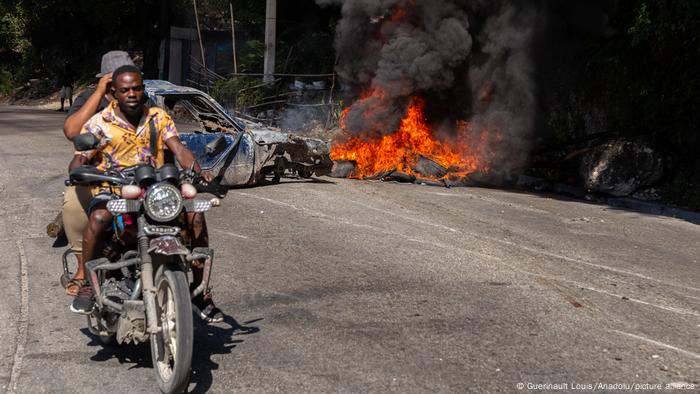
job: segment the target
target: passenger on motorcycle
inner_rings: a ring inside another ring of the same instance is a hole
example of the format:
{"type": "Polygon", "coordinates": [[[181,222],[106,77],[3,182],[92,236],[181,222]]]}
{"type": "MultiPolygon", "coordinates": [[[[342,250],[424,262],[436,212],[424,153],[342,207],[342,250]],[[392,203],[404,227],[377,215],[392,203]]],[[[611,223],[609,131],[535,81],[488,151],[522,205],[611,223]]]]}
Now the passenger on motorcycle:
{"type": "MultiPolygon", "coordinates": [[[[72,141],[80,132],[83,126],[92,116],[101,111],[114,99],[111,90],[112,73],[119,67],[125,65],[135,65],[126,51],[109,51],[102,56],[100,73],[95,76],[99,79],[94,89],[88,89],[79,94],[71,106],[63,126],[63,131],[66,138],[72,141]]],[[[81,287],[87,282],[85,275],[85,267],[82,252],[82,239],[83,233],[88,223],[87,209],[92,197],[89,186],[67,186],[64,192],[63,211],[63,221],[65,232],[73,253],[77,260],[77,269],[73,277],[65,286],[67,295],[76,297],[81,287]]]]}
{"type": "MultiPolygon", "coordinates": [[[[85,152],[77,152],[71,164],[70,169],[89,163],[94,157],[97,161],[97,169],[104,171],[110,169],[122,170],[137,165],[150,164],[157,168],[164,164],[164,149],[166,145],[182,168],[192,168],[206,180],[211,181],[211,175],[202,171],[192,152],[181,143],[175,126],[170,116],[163,109],[145,105],[146,101],[142,76],[140,70],[134,66],[126,65],[115,70],[112,77],[112,93],[115,98],[105,109],[92,117],[83,127],[80,133],[92,133],[98,137],[100,144],[96,149],[85,152]],[[149,124],[153,124],[156,130],[155,152],[151,152],[150,131],[149,124]]],[[[105,185],[92,189],[93,198],[89,205],[89,223],[83,234],[83,258],[86,262],[100,257],[100,246],[104,239],[105,232],[111,224],[113,217],[106,207],[108,201],[118,197],[119,190],[105,185]]],[[[208,247],[208,236],[204,216],[200,213],[186,213],[187,236],[192,247],[208,247]]],[[[212,322],[223,320],[223,314],[214,304],[211,298],[211,294],[208,290],[193,300],[193,305],[203,319],[212,322]]],[[[93,290],[90,285],[85,285],[74,300],[70,310],[87,315],[94,307],[93,290]]],[[[198,286],[203,278],[203,262],[193,264],[193,286],[198,286]]]]}

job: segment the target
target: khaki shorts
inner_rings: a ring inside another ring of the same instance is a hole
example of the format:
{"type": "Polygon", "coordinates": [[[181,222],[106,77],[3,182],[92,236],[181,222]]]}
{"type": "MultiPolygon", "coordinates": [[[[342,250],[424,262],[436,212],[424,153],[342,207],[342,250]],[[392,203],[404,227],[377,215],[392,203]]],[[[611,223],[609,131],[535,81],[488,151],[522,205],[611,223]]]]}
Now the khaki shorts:
{"type": "Polygon", "coordinates": [[[63,86],[60,91],[60,99],[72,99],[72,87],[68,86],[63,86]]]}
{"type": "Polygon", "coordinates": [[[70,186],[65,188],[63,206],[63,220],[64,230],[73,251],[77,253],[82,253],[82,247],[83,233],[88,224],[89,220],[87,213],[90,203],[93,198],[90,186],[70,186]]]}

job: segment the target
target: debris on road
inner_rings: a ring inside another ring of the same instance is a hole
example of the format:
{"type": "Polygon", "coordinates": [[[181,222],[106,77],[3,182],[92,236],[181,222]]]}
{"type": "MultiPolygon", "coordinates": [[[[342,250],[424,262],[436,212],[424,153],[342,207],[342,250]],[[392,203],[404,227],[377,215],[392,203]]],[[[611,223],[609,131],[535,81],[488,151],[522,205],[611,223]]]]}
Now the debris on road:
{"type": "Polygon", "coordinates": [[[631,194],[643,187],[652,185],[660,179],[663,173],[663,162],[660,155],[647,146],[637,142],[621,140],[616,140],[605,143],[592,149],[582,160],[580,174],[585,183],[586,188],[592,191],[606,193],[615,196],[626,196],[631,194]]]}
{"type": "Polygon", "coordinates": [[[412,168],[414,171],[427,177],[434,178],[441,178],[448,174],[448,169],[442,166],[436,162],[425,157],[421,155],[415,164],[412,168]]]}
{"type": "Polygon", "coordinates": [[[348,178],[354,175],[355,166],[353,162],[345,160],[338,160],[333,162],[333,164],[330,175],[331,177],[340,178],[348,178]]]}
{"type": "Polygon", "coordinates": [[[59,234],[63,232],[63,228],[62,211],[46,226],[46,232],[49,237],[54,238],[58,238],[59,234]]]}

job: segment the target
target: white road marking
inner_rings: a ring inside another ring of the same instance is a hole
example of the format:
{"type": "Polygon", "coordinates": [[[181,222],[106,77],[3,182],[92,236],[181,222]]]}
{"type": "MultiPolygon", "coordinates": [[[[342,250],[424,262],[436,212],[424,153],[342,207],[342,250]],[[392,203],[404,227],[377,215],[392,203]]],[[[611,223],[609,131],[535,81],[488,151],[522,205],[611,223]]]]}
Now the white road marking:
{"type": "Polygon", "coordinates": [[[683,295],[686,297],[694,299],[700,300],[700,297],[693,296],[689,295],[683,295]]]}
{"type": "MultiPolygon", "coordinates": [[[[637,303],[654,307],[679,314],[684,315],[690,315],[700,317],[700,313],[689,309],[667,306],[653,303],[634,298],[628,297],[624,297],[629,301],[637,303]]],[[[551,278],[561,281],[568,282],[587,290],[596,292],[620,299],[624,299],[622,295],[617,294],[600,289],[587,286],[578,282],[562,278],[551,278]]]]}
{"type": "Polygon", "coordinates": [[[652,344],[679,352],[683,354],[696,359],[700,359],[700,354],[690,351],[673,346],[659,341],[648,338],[638,335],[617,330],[609,330],[612,332],[620,334],[626,336],[652,344]]]}
{"type": "Polygon", "coordinates": [[[22,240],[17,240],[17,244],[20,260],[20,314],[18,330],[17,342],[15,350],[9,385],[8,386],[8,393],[13,394],[16,392],[22,365],[24,355],[27,336],[28,321],[29,317],[28,306],[28,266],[22,240]]]}
{"type": "MultiPolygon", "coordinates": [[[[538,273],[532,272],[515,267],[503,261],[503,260],[499,258],[495,260],[514,271],[523,273],[532,276],[545,278],[550,280],[570,283],[580,288],[595,292],[619,299],[623,299],[622,295],[614,293],[604,290],[589,286],[579,282],[564,278],[555,276],[551,276],[538,273]]],[[[633,302],[661,309],[671,312],[683,315],[688,315],[700,317],[700,313],[693,310],[662,305],[634,298],[624,296],[624,299],[633,302]]]]}
{"type": "Polygon", "coordinates": [[[496,242],[519,248],[530,252],[548,256],[563,260],[570,263],[581,264],[587,265],[606,270],[638,277],[644,279],[667,285],[700,292],[700,288],[692,287],[663,281],[649,276],[631,271],[616,268],[579,259],[573,258],[555,253],[547,251],[535,249],[509,241],[491,237],[470,233],[465,233],[475,238],[487,239],[496,242]]]}
{"type": "MultiPolygon", "coordinates": [[[[373,230],[383,234],[397,236],[410,241],[429,245],[449,250],[458,250],[467,254],[498,262],[514,271],[533,276],[542,277],[552,280],[571,283],[579,287],[622,300],[622,295],[613,293],[564,278],[544,275],[516,268],[508,264],[499,257],[443,243],[416,239],[410,236],[397,232],[389,231],[370,225],[354,222],[348,219],[337,217],[331,217],[323,213],[276,200],[247,193],[239,192],[238,194],[248,197],[258,199],[304,212],[310,213],[314,216],[331,220],[335,223],[339,223],[355,227],[373,230]]],[[[476,238],[483,238],[503,243],[553,257],[560,257],[566,261],[582,263],[603,268],[610,268],[610,270],[637,276],[641,276],[628,271],[620,270],[592,263],[589,263],[553,253],[538,250],[526,247],[510,242],[486,236],[480,236],[469,233],[466,233],[476,238]]],[[[679,314],[700,317],[700,313],[687,309],[667,306],[653,303],[633,298],[625,297],[629,301],[657,308],[679,314]]],[[[398,216],[404,216],[366,206],[368,208],[398,216]]],[[[642,275],[643,278],[660,282],[660,281],[642,275]]],[[[431,223],[418,220],[425,224],[436,225],[431,223]]],[[[362,206],[366,204],[351,201],[362,206]]],[[[680,285],[674,286],[685,287],[680,285]]]]}
{"type": "MultiPolygon", "coordinates": [[[[346,218],[330,216],[319,211],[312,210],[305,208],[300,208],[293,205],[276,200],[247,193],[239,192],[237,194],[248,197],[258,199],[269,202],[273,204],[283,206],[307,213],[315,217],[328,220],[336,224],[342,224],[359,228],[372,230],[387,235],[391,235],[400,237],[410,241],[434,246],[440,248],[452,249],[455,248],[451,245],[425,240],[419,240],[400,232],[390,231],[374,226],[362,223],[358,223],[346,218]]],[[[496,258],[495,257],[477,252],[468,250],[462,249],[466,253],[492,259],[496,258]]]]}
{"type": "Polygon", "coordinates": [[[469,236],[478,239],[484,239],[514,247],[538,254],[556,258],[571,263],[587,265],[606,270],[623,274],[634,276],[651,281],[667,285],[700,292],[700,288],[682,285],[668,282],[635,272],[612,267],[566,256],[556,253],[532,248],[510,241],[471,232],[459,231],[453,228],[402,215],[389,211],[375,208],[359,202],[348,200],[354,203],[373,210],[381,212],[415,222],[428,225],[435,227],[442,228],[451,232],[469,236]]]}
{"type": "Polygon", "coordinates": [[[373,207],[363,203],[352,200],[346,200],[360,206],[365,208],[397,217],[414,222],[439,228],[455,233],[459,232],[458,230],[450,227],[439,224],[434,223],[416,218],[395,213],[390,211],[378,208],[373,207]]]}
{"type": "MultiPolygon", "coordinates": [[[[447,230],[453,233],[456,233],[478,239],[484,239],[514,247],[538,254],[556,258],[571,263],[589,265],[597,268],[619,273],[634,276],[651,281],[667,285],[700,292],[700,288],[673,283],[668,282],[635,272],[612,267],[566,256],[556,253],[532,248],[510,241],[471,232],[459,230],[442,225],[398,214],[390,211],[372,207],[356,201],[347,200],[360,206],[407,220],[447,230]]],[[[449,196],[456,196],[455,194],[436,192],[428,192],[426,193],[449,196]]],[[[477,195],[473,198],[479,198],[477,195]]]]}
{"type": "Polygon", "coordinates": [[[214,229],[213,231],[226,235],[238,238],[245,239],[250,239],[246,236],[230,232],[224,231],[218,229],[214,229]]]}
{"type": "Polygon", "coordinates": [[[476,195],[469,193],[452,193],[438,192],[426,191],[423,193],[427,194],[448,197],[454,197],[464,199],[477,199],[481,201],[503,205],[510,207],[516,207],[525,211],[539,213],[548,215],[552,215],[552,212],[542,209],[536,208],[530,205],[523,205],[522,203],[514,202],[510,202],[487,196],[482,196],[476,195]]]}
{"type": "Polygon", "coordinates": [[[296,210],[307,210],[304,208],[299,208],[292,204],[287,203],[280,201],[264,197],[242,192],[238,192],[235,194],[237,194],[266,201],[276,205],[284,206],[296,210]]]}

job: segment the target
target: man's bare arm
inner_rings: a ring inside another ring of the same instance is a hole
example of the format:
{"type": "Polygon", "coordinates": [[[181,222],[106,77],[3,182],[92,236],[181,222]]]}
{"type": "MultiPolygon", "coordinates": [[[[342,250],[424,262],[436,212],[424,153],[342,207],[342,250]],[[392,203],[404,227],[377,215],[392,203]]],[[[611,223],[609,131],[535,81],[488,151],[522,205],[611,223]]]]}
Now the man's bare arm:
{"type": "Polygon", "coordinates": [[[102,77],[99,82],[95,91],[78,111],[70,115],[64,122],[63,129],[65,137],[70,140],[76,137],[80,132],[84,124],[96,113],[102,99],[107,92],[107,88],[112,78],[112,74],[110,73],[102,77]]]}
{"type": "Polygon", "coordinates": [[[193,164],[195,173],[199,174],[208,182],[210,182],[212,178],[210,172],[202,172],[200,165],[196,161],[194,154],[184,145],[183,145],[178,137],[172,137],[165,141],[165,144],[175,157],[175,158],[182,168],[191,168],[193,164]]]}

